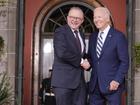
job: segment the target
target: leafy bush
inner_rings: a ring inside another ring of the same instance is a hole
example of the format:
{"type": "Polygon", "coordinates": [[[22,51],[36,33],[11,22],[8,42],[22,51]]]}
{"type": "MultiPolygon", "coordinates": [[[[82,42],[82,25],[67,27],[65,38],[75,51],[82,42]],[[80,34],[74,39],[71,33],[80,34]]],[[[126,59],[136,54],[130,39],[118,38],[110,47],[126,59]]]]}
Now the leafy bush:
{"type": "MultiPolygon", "coordinates": [[[[12,90],[11,91],[12,88],[9,81],[10,79],[7,75],[7,74],[8,73],[4,72],[1,73],[2,70],[0,70],[0,105],[10,105],[11,103],[12,97],[13,99],[12,90]]],[[[4,53],[4,41],[2,37],[0,35],[0,61],[1,63],[1,58],[4,53]]]]}
{"type": "Polygon", "coordinates": [[[4,73],[0,73],[0,105],[8,105],[9,104],[10,105],[11,100],[13,97],[11,87],[9,80],[9,77],[7,77],[7,73],[5,71],[4,73]]]}

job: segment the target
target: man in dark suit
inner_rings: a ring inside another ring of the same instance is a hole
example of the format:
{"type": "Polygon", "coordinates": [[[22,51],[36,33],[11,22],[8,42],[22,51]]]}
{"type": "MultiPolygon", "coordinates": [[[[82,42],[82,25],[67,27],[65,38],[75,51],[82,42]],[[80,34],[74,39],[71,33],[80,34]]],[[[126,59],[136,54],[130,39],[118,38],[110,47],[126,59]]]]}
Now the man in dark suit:
{"type": "Polygon", "coordinates": [[[89,60],[92,68],[91,77],[89,85],[90,91],[90,105],[121,105],[121,95],[124,88],[124,79],[129,67],[128,47],[127,41],[124,34],[110,26],[110,13],[108,9],[104,7],[99,7],[94,9],[94,13],[93,20],[96,27],[96,28],[100,30],[95,32],[90,36],[89,43],[89,50],[88,52],[90,60],[89,58],[89,60]]]}
{"type": "Polygon", "coordinates": [[[72,7],[69,12],[67,18],[67,25],[57,28],[54,34],[54,60],[52,76],[52,84],[56,99],[56,104],[59,105],[85,105],[86,97],[86,90],[84,76],[84,71],[83,67],[86,69],[88,67],[89,63],[85,60],[83,59],[85,52],[85,44],[84,37],[83,33],[79,30],[80,25],[83,23],[84,19],[84,15],[82,11],[79,7],[72,7]]]}

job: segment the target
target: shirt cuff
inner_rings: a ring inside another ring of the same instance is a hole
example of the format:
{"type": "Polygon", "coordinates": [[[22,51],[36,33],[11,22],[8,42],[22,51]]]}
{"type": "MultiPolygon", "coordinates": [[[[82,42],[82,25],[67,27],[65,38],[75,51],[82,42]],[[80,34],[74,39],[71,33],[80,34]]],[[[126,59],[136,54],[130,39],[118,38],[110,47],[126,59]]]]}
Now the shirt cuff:
{"type": "Polygon", "coordinates": [[[80,64],[81,64],[85,61],[84,60],[82,57],[81,60],[80,64]]]}

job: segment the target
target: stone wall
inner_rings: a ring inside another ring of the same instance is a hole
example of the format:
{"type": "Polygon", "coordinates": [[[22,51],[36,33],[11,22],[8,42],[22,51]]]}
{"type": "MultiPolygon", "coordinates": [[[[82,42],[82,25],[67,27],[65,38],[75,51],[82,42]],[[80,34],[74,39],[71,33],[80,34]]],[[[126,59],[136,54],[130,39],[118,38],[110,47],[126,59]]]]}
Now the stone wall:
{"type": "MultiPolygon", "coordinates": [[[[15,90],[15,48],[16,44],[15,46],[16,36],[16,22],[17,18],[16,20],[17,12],[16,13],[17,9],[17,0],[0,0],[0,36],[2,36],[5,42],[5,53],[3,57],[1,62],[0,63],[0,71],[6,71],[4,70],[8,71],[8,77],[10,77],[10,82],[12,86],[13,94],[15,90]]],[[[11,105],[13,104],[14,105],[14,99],[15,101],[14,97],[13,100],[11,104],[11,105]]]]}
{"type": "MultiPolygon", "coordinates": [[[[135,3],[135,19],[134,17],[135,24],[135,28],[134,26],[135,32],[135,43],[140,43],[140,0],[136,0],[135,3]]],[[[139,91],[140,87],[140,67],[139,69],[136,73],[135,71],[134,82],[135,80],[134,84],[135,82],[134,87],[134,105],[140,105],[140,89],[139,91]]]]}

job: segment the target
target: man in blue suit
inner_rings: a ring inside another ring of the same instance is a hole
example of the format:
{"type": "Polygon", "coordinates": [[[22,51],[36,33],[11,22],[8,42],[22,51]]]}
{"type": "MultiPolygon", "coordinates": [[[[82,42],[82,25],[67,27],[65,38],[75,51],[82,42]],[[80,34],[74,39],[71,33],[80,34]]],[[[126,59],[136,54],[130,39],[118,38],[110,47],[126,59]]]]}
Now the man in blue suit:
{"type": "Polygon", "coordinates": [[[52,76],[52,84],[56,99],[56,104],[59,105],[85,105],[86,99],[86,90],[84,76],[84,71],[89,64],[85,59],[84,61],[85,49],[85,44],[84,37],[83,33],[79,30],[80,25],[83,23],[84,19],[84,15],[82,11],[79,7],[72,7],[69,12],[67,18],[67,25],[57,28],[54,34],[54,60],[52,76]],[[82,68],[84,67],[85,69],[82,68]]]}
{"type": "Polygon", "coordinates": [[[92,68],[91,77],[89,85],[90,91],[90,97],[89,101],[90,105],[121,105],[121,95],[124,88],[124,79],[129,67],[128,47],[127,41],[124,34],[110,26],[110,13],[108,9],[104,7],[97,7],[96,9],[95,7],[93,14],[94,12],[93,20],[95,25],[97,29],[100,29],[96,32],[92,33],[89,40],[89,50],[88,52],[90,60],[89,58],[89,60],[92,68]]]}

